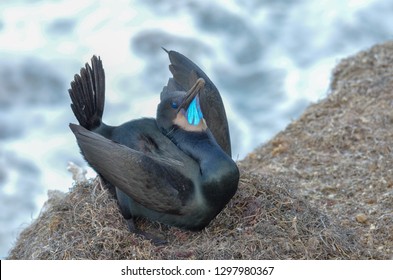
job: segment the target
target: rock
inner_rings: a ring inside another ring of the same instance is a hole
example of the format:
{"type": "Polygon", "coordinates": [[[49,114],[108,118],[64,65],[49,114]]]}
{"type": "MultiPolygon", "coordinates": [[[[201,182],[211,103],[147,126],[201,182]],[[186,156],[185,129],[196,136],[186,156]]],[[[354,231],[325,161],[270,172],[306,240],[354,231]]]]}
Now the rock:
{"type": "Polygon", "coordinates": [[[361,213],[359,214],[357,214],[355,218],[357,222],[362,223],[363,223],[363,224],[367,222],[368,218],[365,214],[361,213]]]}

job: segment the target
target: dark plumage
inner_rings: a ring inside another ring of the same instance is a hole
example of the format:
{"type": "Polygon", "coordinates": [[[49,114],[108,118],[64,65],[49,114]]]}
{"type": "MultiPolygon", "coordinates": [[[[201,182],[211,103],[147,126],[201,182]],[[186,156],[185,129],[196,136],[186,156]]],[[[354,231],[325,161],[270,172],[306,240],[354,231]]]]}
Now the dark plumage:
{"type": "Polygon", "coordinates": [[[109,126],[102,122],[105,94],[105,78],[101,60],[94,55],[91,68],[88,64],[81,71],[80,75],[76,75],[69,91],[72,102],[71,107],[80,125],[70,124],[71,129],[75,135],[82,153],[86,160],[104,180],[114,186],[122,214],[129,223],[130,229],[136,230],[132,222],[133,217],[141,216],[167,224],[191,230],[200,230],[207,226],[214,217],[221,211],[236,192],[239,179],[239,172],[235,163],[231,158],[231,150],[228,125],[224,107],[219,92],[203,71],[186,57],[174,51],[167,51],[171,62],[170,69],[173,75],[163,89],[157,111],[157,118],[144,118],[130,121],[118,126],[109,126]]]}

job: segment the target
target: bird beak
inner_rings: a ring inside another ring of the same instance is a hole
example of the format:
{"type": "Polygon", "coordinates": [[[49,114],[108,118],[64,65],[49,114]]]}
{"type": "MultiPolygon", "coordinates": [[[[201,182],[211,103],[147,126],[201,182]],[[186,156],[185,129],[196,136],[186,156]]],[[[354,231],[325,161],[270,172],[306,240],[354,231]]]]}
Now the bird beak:
{"type": "Polygon", "coordinates": [[[182,109],[184,109],[186,111],[187,111],[189,106],[194,99],[204,88],[205,84],[205,80],[202,78],[198,78],[198,79],[189,91],[187,92],[185,97],[182,103],[179,107],[177,112],[178,112],[182,109]]]}

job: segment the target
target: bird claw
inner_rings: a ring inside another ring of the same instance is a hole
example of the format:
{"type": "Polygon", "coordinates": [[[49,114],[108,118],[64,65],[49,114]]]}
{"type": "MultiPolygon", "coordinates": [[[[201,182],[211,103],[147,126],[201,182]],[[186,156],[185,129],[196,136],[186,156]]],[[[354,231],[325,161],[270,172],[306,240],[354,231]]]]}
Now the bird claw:
{"type": "Polygon", "coordinates": [[[129,231],[137,235],[142,237],[147,240],[151,241],[155,246],[160,246],[168,244],[168,242],[167,241],[156,236],[152,234],[141,230],[136,227],[134,222],[132,218],[126,220],[129,231]]]}

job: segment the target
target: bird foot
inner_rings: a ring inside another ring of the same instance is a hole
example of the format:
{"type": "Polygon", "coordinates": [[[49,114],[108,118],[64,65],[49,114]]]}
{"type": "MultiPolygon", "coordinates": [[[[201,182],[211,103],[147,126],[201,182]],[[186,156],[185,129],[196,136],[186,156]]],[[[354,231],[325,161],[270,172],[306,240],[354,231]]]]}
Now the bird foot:
{"type": "Polygon", "coordinates": [[[160,246],[165,245],[168,243],[167,241],[156,236],[152,234],[141,230],[136,227],[134,222],[132,218],[130,219],[126,219],[127,224],[129,231],[137,235],[142,237],[147,240],[151,241],[155,246],[160,246]]]}

